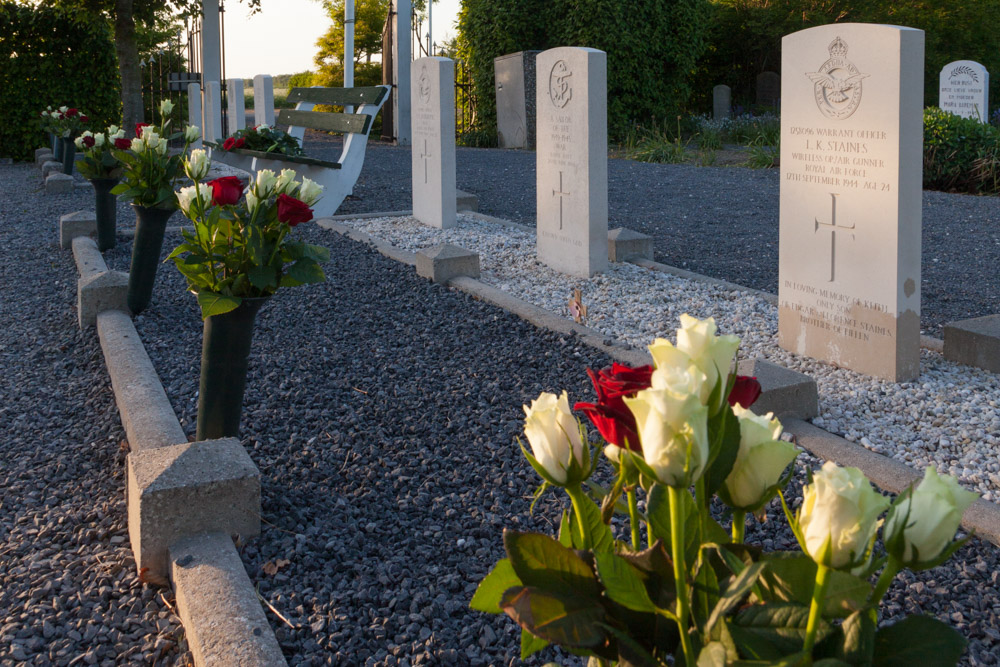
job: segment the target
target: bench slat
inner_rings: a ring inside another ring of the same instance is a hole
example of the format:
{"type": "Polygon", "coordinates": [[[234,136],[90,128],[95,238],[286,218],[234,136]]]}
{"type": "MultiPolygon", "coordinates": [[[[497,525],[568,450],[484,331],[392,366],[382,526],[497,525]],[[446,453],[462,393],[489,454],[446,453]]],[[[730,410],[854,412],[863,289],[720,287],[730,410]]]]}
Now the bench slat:
{"type": "Polygon", "coordinates": [[[335,162],[331,162],[304,156],[291,156],[280,153],[269,153],[258,151],[243,149],[235,149],[230,152],[263,159],[277,160],[300,164],[323,167],[334,169],[340,169],[342,164],[335,162]]]}
{"type": "Polygon", "coordinates": [[[304,111],[281,109],[278,118],[279,123],[291,126],[302,127],[318,130],[346,133],[367,133],[371,122],[371,117],[366,114],[352,114],[304,111]]]}
{"type": "Polygon", "coordinates": [[[311,102],[317,104],[348,106],[355,106],[363,104],[378,104],[387,93],[385,88],[380,86],[371,87],[343,88],[310,88],[300,87],[292,88],[287,97],[289,102],[311,102]]]}

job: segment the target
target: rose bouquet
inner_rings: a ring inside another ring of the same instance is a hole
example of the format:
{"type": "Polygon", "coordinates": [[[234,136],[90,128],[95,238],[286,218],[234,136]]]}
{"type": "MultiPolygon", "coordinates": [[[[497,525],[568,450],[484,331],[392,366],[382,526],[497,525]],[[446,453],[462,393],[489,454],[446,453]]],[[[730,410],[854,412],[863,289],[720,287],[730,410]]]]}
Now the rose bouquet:
{"type": "Polygon", "coordinates": [[[77,150],[82,152],[82,157],[79,161],[78,168],[81,174],[88,179],[118,178],[122,172],[122,165],[112,152],[115,147],[123,148],[131,144],[125,138],[125,131],[113,125],[107,129],[106,133],[93,133],[85,130],[74,142],[77,150]]]}
{"type": "Polygon", "coordinates": [[[204,322],[197,428],[197,440],[238,436],[254,319],[260,306],[280,288],[325,281],[321,263],[330,260],[327,249],[293,239],[292,228],[313,218],[311,208],[320,198],[323,188],[307,178],[297,181],[295,172],[287,169],[276,175],[272,170],[260,170],[245,191],[239,178],[231,176],[202,183],[210,162],[204,150],[194,150],[184,169],[194,183],[176,193],[180,210],[193,223],[194,231],[182,230],[183,241],[170,255],[198,300],[204,322]]]}
{"type": "Polygon", "coordinates": [[[607,442],[603,452],[617,473],[610,491],[589,480],[598,462],[590,452],[587,430],[570,412],[568,396],[545,393],[526,407],[524,456],[543,480],[535,499],[550,486],[566,490],[571,508],[562,513],[557,537],[504,530],[506,555],[483,580],[470,603],[474,609],[507,614],[522,627],[522,659],[553,643],[592,660],[591,665],[824,665],[955,665],[964,649],[964,639],[948,625],[927,616],[915,616],[878,628],[878,605],[901,568],[924,569],[942,564],[965,540],[953,541],[963,512],[977,497],[929,467],[922,482],[891,502],[875,490],[860,471],[828,462],[808,478],[801,507],[793,515],[781,495],[781,505],[801,551],[770,553],[743,542],[746,513],[759,516],[789,481],[797,447],[781,438],[782,426],[771,414],[756,416],[747,409],[760,390],[750,379],[738,380],[730,370],[739,341],[735,336],[716,336],[714,321],[683,317],[676,345],[660,338],[650,346],[655,366],[633,369],[618,365],[590,374],[598,395],[597,403],[577,403],[607,442]],[[733,523],[728,532],[709,511],[714,497],[729,507],[733,523]],[[613,514],[626,515],[631,540],[619,541],[613,514]],[[637,488],[646,496],[642,512],[634,494],[637,488]],[[875,546],[881,528],[884,556],[875,546]],[[874,587],[868,580],[881,570],[874,587]]]}
{"type": "Polygon", "coordinates": [[[302,150],[298,139],[277,128],[263,124],[251,128],[247,128],[237,131],[220,144],[209,144],[214,147],[227,151],[238,149],[243,149],[261,152],[276,153],[292,156],[302,155],[302,150]]]}
{"type": "Polygon", "coordinates": [[[87,125],[89,122],[89,118],[77,109],[63,106],[54,111],[49,111],[51,121],[54,134],[65,139],[75,139],[87,125]]]}

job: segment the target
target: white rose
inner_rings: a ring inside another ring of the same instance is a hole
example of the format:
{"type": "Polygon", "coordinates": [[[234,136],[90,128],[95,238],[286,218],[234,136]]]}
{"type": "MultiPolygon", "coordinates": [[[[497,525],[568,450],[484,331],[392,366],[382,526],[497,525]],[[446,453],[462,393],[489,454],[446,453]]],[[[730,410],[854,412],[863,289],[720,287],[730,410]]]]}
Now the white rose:
{"type": "Polygon", "coordinates": [[[158,138],[155,145],[155,150],[158,154],[163,155],[167,154],[168,148],[168,140],[164,138],[158,138]]]}
{"type": "Polygon", "coordinates": [[[124,132],[117,125],[112,125],[107,128],[107,135],[112,138],[115,138],[119,132],[124,132]]]}
{"type": "Polygon", "coordinates": [[[549,392],[544,392],[528,406],[523,406],[526,415],[524,430],[532,450],[533,456],[555,482],[562,484],[567,483],[567,471],[574,459],[580,466],[584,465],[583,443],[579,426],[569,407],[567,392],[564,390],[559,397],[549,392]]]}
{"type": "Polygon", "coordinates": [[[813,477],[813,483],[805,486],[803,502],[798,519],[806,545],[806,551],[815,561],[820,562],[824,545],[829,541],[829,552],[823,564],[836,568],[853,567],[863,562],[866,553],[881,522],[878,517],[889,505],[889,500],[874,490],[864,474],[858,468],[842,468],[829,461],[813,477]]]}
{"type": "Polygon", "coordinates": [[[95,148],[101,148],[105,145],[106,141],[106,136],[102,133],[98,133],[93,135],[95,142],[95,148]]]}
{"type": "Polygon", "coordinates": [[[677,393],[668,389],[650,389],[638,391],[634,398],[624,398],[624,402],[635,417],[644,460],[652,469],[660,481],[671,486],[686,486],[701,477],[708,458],[707,408],[701,404],[698,395],[677,393]]]}
{"type": "Polygon", "coordinates": [[[325,188],[309,178],[304,177],[298,193],[298,198],[309,206],[313,206],[321,197],[325,188]]]}
{"type": "Polygon", "coordinates": [[[902,553],[893,554],[905,564],[917,565],[937,559],[952,541],[959,526],[964,512],[979,496],[975,493],[963,489],[955,478],[950,476],[939,476],[933,465],[925,469],[924,478],[909,497],[900,502],[889,515],[884,532],[886,541],[899,537],[898,532],[902,531],[902,553]],[[903,527],[904,517],[907,523],[903,527]]]}
{"type": "Polygon", "coordinates": [[[686,367],[680,366],[659,367],[651,374],[651,389],[669,389],[674,392],[683,395],[692,394],[700,399],[707,380],[706,375],[694,363],[689,363],[686,367]]]}
{"type": "Polygon", "coordinates": [[[252,215],[259,205],[259,201],[258,197],[254,194],[252,188],[246,190],[245,195],[248,209],[248,213],[252,215]]]}
{"type": "Polygon", "coordinates": [[[297,174],[293,169],[283,169],[277,179],[275,185],[275,194],[281,194],[283,193],[288,194],[290,190],[294,190],[294,186],[297,185],[294,181],[297,174]]]}
{"type": "Polygon", "coordinates": [[[192,150],[188,159],[185,164],[185,172],[193,181],[200,181],[206,176],[209,170],[211,162],[206,151],[201,149],[192,150]]]}
{"type": "Polygon", "coordinates": [[[59,112],[65,114],[68,110],[69,109],[68,106],[62,106],[58,108],[58,110],[59,112]]]}
{"type": "Polygon", "coordinates": [[[172,112],[174,108],[174,104],[168,99],[166,99],[161,102],[160,108],[160,112],[162,116],[169,116],[172,112]]]}
{"type": "Polygon", "coordinates": [[[85,146],[83,143],[83,138],[82,136],[75,138],[74,143],[77,149],[81,151],[85,150],[85,146]]]}
{"type": "Polygon", "coordinates": [[[261,198],[266,198],[270,196],[274,193],[274,188],[277,178],[274,172],[268,169],[264,169],[257,172],[256,185],[256,195],[261,198]]]}
{"type": "Polygon", "coordinates": [[[189,125],[185,128],[184,135],[185,141],[188,143],[192,143],[198,140],[200,136],[200,127],[193,125],[189,125]]]}
{"type": "Polygon", "coordinates": [[[212,189],[206,184],[200,184],[184,187],[176,193],[179,206],[182,212],[187,216],[189,214],[192,203],[198,198],[200,205],[199,209],[203,210],[206,205],[212,200],[212,189]]]}
{"type": "Polygon", "coordinates": [[[145,144],[141,138],[136,138],[131,140],[130,150],[135,153],[142,153],[145,148],[145,144]]]}
{"type": "Polygon", "coordinates": [[[782,473],[798,454],[799,450],[791,443],[779,440],[782,432],[782,424],[770,414],[759,416],[737,405],[731,408],[740,421],[740,444],[736,460],[730,473],[724,483],[725,489],[734,508],[743,509],[755,507],[764,500],[765,492],[780,481],[782,473]]]}

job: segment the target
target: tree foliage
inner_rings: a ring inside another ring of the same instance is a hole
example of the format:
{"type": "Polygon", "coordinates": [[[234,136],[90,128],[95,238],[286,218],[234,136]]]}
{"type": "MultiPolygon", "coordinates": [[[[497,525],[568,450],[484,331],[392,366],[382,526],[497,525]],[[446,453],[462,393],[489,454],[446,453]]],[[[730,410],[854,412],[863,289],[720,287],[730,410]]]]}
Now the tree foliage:
{"type": "Polygon", "coordinates": [[[32,149],[48,144],[39,124],[39,112],[48,105],[76,107],[87,114],[93,127],[105,127],[118,119],[120,111],[119,88],[111,31],[108,23],[82,11],[55,7],[31,7],[10,2],[0,2],[0,60],[5,64],[0,69],[0,87],[3,102],[0,106],[0,154],[20,159],[29,157],[32,149]]]}
{"type": "MultiPolygon", "coordinates": [[[[354,74],[356,86],[368,86],[381,84],[381,63],[371,61],[374,56],[380,55],[382,48],[382,32],[390,7],[390,0],[355,0],[354,46],[354,74]]],[[[344,0],[323,0],[323,5],[333,22],[330,28],[317,42],[318,52],[314,59],[318,71],[315,84],[327,86],[342,86],[344,81],[344,0]]]]}
{"type": "Polygon", "coordinates": [[[685,107],[691,91],[691,78],[706,44],[704,37],[708,7],[707,0],[644,0],[628,3],[611,0],[465,0],[459,15],[459,50],[472,69],[478,101],[479,122],[488,129],[496,126],[493,59],[504,54],[525,50],[540,50],[566,45],[593,47],[608,53],[608,85],[609,129],[613,136],[622,134],[631,124],[671,118],[685,107]]]}

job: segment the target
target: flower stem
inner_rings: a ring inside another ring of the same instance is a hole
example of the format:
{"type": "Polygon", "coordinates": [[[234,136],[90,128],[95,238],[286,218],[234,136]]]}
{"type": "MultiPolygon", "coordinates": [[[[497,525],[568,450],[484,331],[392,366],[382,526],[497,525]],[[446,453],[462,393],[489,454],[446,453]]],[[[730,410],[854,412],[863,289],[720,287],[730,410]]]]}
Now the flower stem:
{"type": "Polygon", "coordinates": [[[681,493],[688,491],[672,486],[668,486],[671,527],[671,547],[677,599],[677,619],[680,637],[686,665],[695,665],[694,656],[688,632],[688,618],[690,610],[689,605],[684,546],[685,532],[681,493]]]}
{"type": "Polygon", "coordinates": [[[629,512],[632,543],[632,549],[638,551],[641,547],[641,533],[638,514],[636,491],[635,487],[629,487],[626,492],[629,512]]]}
{"type": "Polygon", "coordinates": [[[734,509],[733,513],[732,530],[732,538],[734,544],[743,544],[744,542],[746,515],[746,510],[734,509]]]}
{"type": "Polygon", "coordinates": [[[886,566],[881,573],[872,592],[869,603],[874,605],[878,605],[886,593],[896,575],[901,570],[901,564],[896,558],[890,555],[886,566]]]}
{"type": "Polygon", "coordinates": [[[817,563],[818,567],[812,597],[806,631],[806,635],[802,652],[806,654],[806,667],[812,666],[812,653],[820,620],[827,587],[829,582],[830,567],[817,563]]]}
{"type": "Polygon", "coordinates": [[[583,549],[589,549],[593,548],[589,527],[586,523],[582,509],[583,505],[586,501],[580,483],[565,486],[565,489],[570,498],[575,516],[581,532],[581,538],[583,549]]]}

